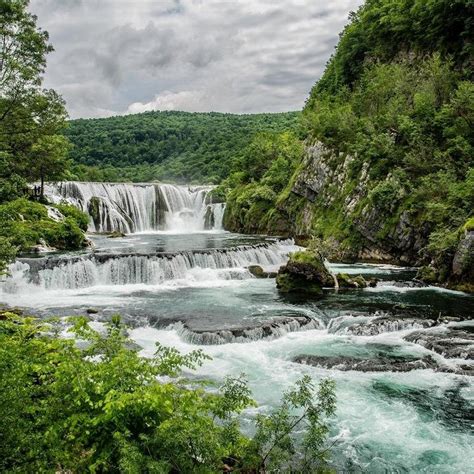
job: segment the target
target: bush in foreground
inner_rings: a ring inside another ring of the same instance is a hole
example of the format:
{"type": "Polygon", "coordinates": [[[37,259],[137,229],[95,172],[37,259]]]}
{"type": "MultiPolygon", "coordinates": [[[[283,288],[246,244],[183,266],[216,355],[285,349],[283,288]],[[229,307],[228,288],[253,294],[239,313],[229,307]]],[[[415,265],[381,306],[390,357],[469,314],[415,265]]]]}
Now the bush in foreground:
{"type": "Polygon", "coordinates": [[[75,318],[72,330],[76,340],[59,337],[59,332],[63,327],[54,321],[44,322],[3,312],[0,316],[0,471],[43,472],[222,472],[230,469],[236,472],[265,472],[290,469],[294,472],[314,472],[325,468],[325,441],[328,431],[326,420],[336,410],[333,381],[322,381],[317,391],[309,377],[303,377],[292,390],[285,394],[281,405],[270,413],[257,415],[256,432],[252,439],[241,433],[238,416],[244,409],[254,405],[244,377],[227,378],[217,390],[212,384],[184,379],[182,369],[194,369],[209,358],[199,349],[184,356],[173,349],[157,345],[155,356],[149,359],[140,357],[134,345],[127,339],[119,318],[115,316],[104,332],[94,331],[84,318],[75,318]],[[295,437],[294,432],[301,429],[304,423],[306,435],[295,437]]]}

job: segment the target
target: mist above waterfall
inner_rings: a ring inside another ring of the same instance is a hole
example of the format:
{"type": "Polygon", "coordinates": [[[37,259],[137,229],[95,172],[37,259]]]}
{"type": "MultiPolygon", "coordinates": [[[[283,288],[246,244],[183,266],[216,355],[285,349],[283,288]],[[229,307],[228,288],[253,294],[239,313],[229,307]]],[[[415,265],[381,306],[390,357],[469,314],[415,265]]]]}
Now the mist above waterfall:
{"type": "Polygon", "coordinates": [[[64,182],[57,184],[51,185],[46,188],[46,194],[54,203],[66,201],[90,215],[89,232],[110,232],[117,231],[127,233],[158,231],[165,231],[173,233],[185,233],[215,230],[222,230],[222,221],[225,205],[221,203],[213,203],[209,194],[213,186],[181,186],[169,184],[136,184],[114,183],[72,182],[64,182]]]}

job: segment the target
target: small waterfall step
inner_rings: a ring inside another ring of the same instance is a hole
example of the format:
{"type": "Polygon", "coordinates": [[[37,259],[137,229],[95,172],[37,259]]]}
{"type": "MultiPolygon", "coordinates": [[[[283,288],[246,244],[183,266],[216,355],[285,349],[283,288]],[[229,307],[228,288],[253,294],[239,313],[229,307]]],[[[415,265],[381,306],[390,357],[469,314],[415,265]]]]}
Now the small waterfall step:
{"type": "Polygon", "coordinates": [[[265,339],[268,340],[279,338],[291,332],[314,329],[318,329],[322,327],[322,323],[316,319],[306,315],[293,315],[295,316],[275,317],[238,325],[231,327],[227,326],[223,328],[193,328],[191,323],[185,322],[183,323],[179,322],[171,326],[171,329],[176,329],[181,339],[191,344],[202,345],[216,345],[232,343],[243,343],[265,339]]]}
{"type": "Polygon", "coordinates": [[[1,290],[8,293],[23,292],[40,288],[45,290],[74,289],[103,285],[119,285],[136,284],[159,285],[167,281],[187,278],[194,269],[206,269],[214,273],[212,277],[224,280],[253,278],[247,269],[249,265],[278,266],[287,262],[288,253],[297,249],[292,240],[281,241],[231,248],[148,254],[109,254],[93,253],[60,257],[56,256],[49,257],[20,259],[9,267],[11,276],[1,283],[1,290]]]}

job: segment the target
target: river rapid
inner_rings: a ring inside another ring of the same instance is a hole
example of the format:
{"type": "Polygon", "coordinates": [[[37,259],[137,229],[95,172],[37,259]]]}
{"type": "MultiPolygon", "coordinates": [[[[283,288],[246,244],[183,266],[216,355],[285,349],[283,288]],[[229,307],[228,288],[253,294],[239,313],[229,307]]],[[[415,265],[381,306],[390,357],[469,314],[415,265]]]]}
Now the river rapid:
{"type": "MultiPolygon", "coordinates": [[[[130,335],[142,349],[143,356],[152,356],[156,341],[186,352],[200,347],[213,358],[191,375],[220,381],[226,376],[244,373],[262,412],[278,404],[281,394],[306,373],[317,381],[330,376],[337,383],[337,412],[331,426],[332,462],[338,472],[443,472],[472,473],[474,432],[473,336],[474,297],[460,292],[413,285],[414,270],[388,265],[330,264],[333,271],[379,278],[378,287],[359,290],[326,290],[323,299],[311,300],[279,295],[273,278],[256,279],[246,268],[254,263],[273,271],[286,262],[288,253],[297,249],[293,241],[228,233],[222,229],[223,204],[213,204],[209,196],[210,188],[163,185],[107,185],[87,183],[68,183],[50,190],[52,200],[66,200],[89,212],[99,209],[91,219],[90,236],[94,246],[85,252],[21,258],[11,266],[11,276],[0,284],[0,298],[3,303],[27,308],[32,314],[62,316],[87,313],[100,324],[118,312],[130,326],[130,335]],[[120,230],[128,233],[125,237],[113,239],[92,232],[100,230],[120,230]]],[[[245,411],[242,425],[247,429],[256,409],[245,411]]]]}

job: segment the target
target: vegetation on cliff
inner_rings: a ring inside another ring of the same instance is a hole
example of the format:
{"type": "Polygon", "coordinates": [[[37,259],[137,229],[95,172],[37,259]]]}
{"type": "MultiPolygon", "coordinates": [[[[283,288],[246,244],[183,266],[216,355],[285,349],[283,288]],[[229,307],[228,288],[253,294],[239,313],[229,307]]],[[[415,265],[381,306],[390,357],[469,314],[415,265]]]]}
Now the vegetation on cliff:
{"type": "Polygon", "coordinates": [[[207,472],[275,472],[291,464],[293,472],[312,472],[324,468],[327,455],[325,443],[328,432],[327,418],[335,411],[334,382],[324,379],[317,388],[306,375],[284,397],[280,406],[269,412],[261,412],[255,419],[254,436],[250,438],[242,434],[238,416],[245,408],[256,407],[244,377],[228,378],[220,386],[194,378],[186,378],[183,372],[199,366],[209,358],[200,350],[183,355],[173,349],[158,345],[152,358],[142,358],[133,344],[125,335],[125,330],[117,316],[100,332],[93,330],[84,318],[75,318],[71,329],[76,340],[57,336],[65,327],[57,321],[40,321],[2,312],[0,318],[0,471],[5,472],[207,472]],[[300,431],[304,425],[307,433],[302,436],[300,431]]]}
{"type": "Polygon", "coordinates": [[[257,132],[280,132],[286,130],[295,130],[299,122],[300,112],[274,113],[243,115],[216,113],[193,113],[173,111],[158,111],[139,114],[99,119],[81,119],[71,121],[65,134],[74,145],[69,155],[74,162],[74,177],[81,180],[92,181],[125,181],[144,182],[156,180],[171,181],[181,183],[216,184],[226,177],[242,157],[243,151],[257,132]]]}
{"type": "MultiPolygon", "coordinates": [[[[358,11],[350,15],[350,23],[343,32],[338,46],[322,77],[314,87],[304,109],[302,119],[306,137],[306,154],[300,161],[287,160],[287,168],[295,171],[286,188],[271,196],[259,215],[251,215],[258,227],[252,230],[269,230],[267,223],[270,213],[278,212],[279,222],[287,224],[275,229],[276,233],[303,233],[334,240],[345,255],[356,257],[375,255],[375,250],[387,257],[413,264],[430,263],[436,268],[436,282],[443,282],[451,278],[453,257],[474,209],[474,87],[472,80],[473,48],[469,33],[472,26],[472,3],[466,0],[446,1],[398,0],[394,1],[368,0],[358,11]]],[[[245,187],[229,192],[226,220],[233,229],[246,229],[250,211],[244,201],[245,187]]],[[[249,178],[255,188],[263,185],[262,177],[249,178]]]]}

